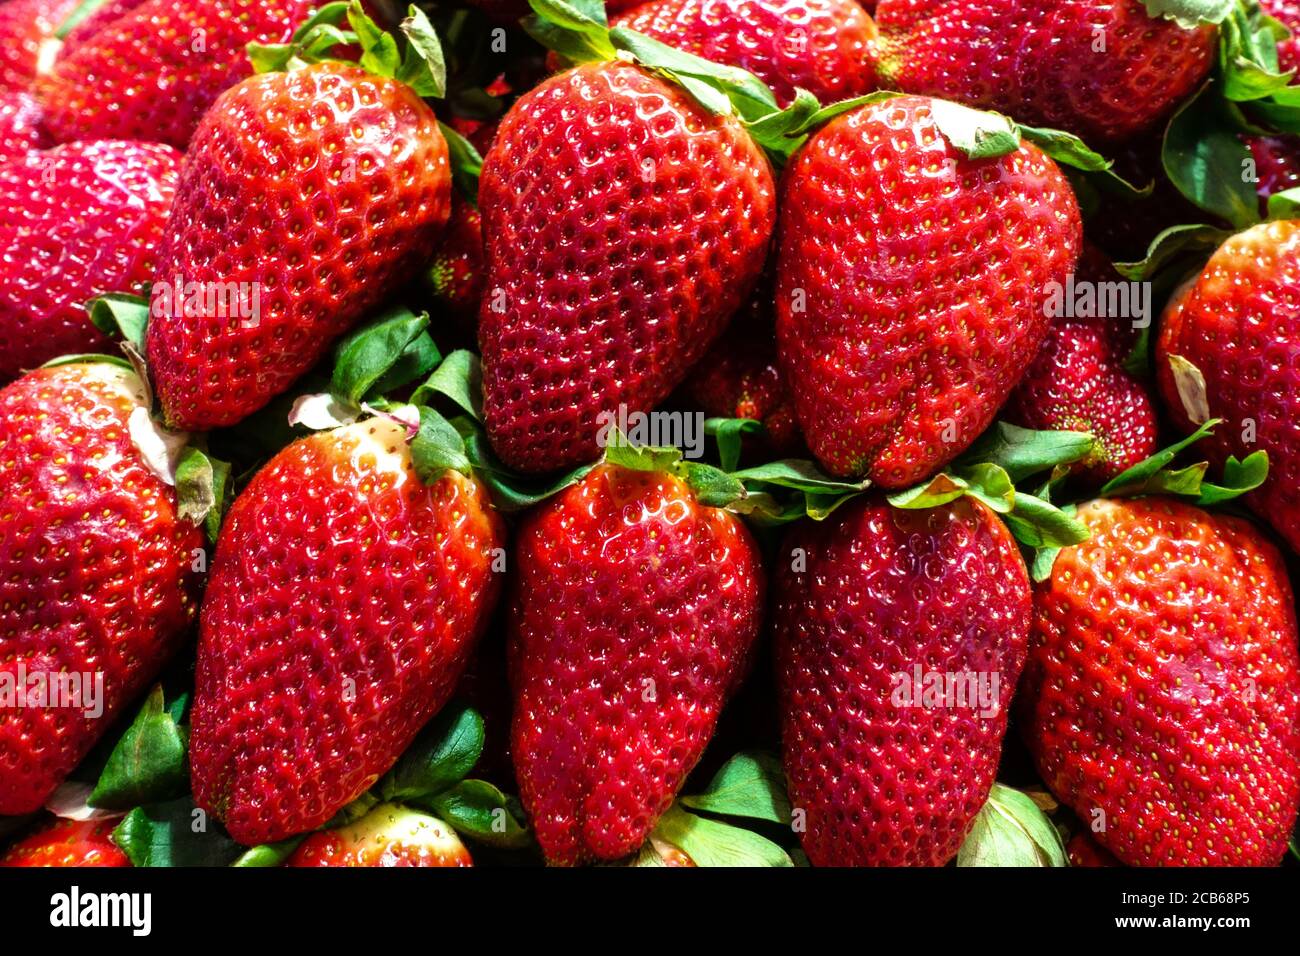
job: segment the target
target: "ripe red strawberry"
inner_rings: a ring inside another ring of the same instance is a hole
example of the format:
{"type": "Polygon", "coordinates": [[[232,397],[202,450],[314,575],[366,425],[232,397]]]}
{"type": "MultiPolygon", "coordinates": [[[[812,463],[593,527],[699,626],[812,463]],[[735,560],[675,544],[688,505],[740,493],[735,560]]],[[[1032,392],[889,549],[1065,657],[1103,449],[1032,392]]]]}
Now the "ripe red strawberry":
{"type": "Polygon", "coordinates": [[[287,72],[256,75],[226,92],[205,116],[191,144],[159,260],[157,279],[169,283],[234,284],[256,296],[256,315],[244,320],[227,308],[202,316],[180,315],[154,284],[155,303],[147,338],[149,364],[169,422],[192,431],[234,424],[286,389],[329,350],[330,343],[373,309],[424,260],[448,217],[450,201],[449,157],[433,111],[408,86],[343,63],[327,62],[287,72]]]}
{"type": "Polygon", "coordinates": [[[813,865],[942,865],[955,855],[992,787],[1006,727],[1006,707],[1024,662],[1031,614],[1029,580],[1014,539],[992,511],[972,498],[929,510],[899,510],[873,498],[849,502],[821,523],[800,523],[786,537],[774,583],[773,621],[785,765],[793,807],[807,816],[801,842],[813,865]],[[971,696],[968,706],[930,706],[912,682],[938,674],[984,680],[983,701],[971,696]]]}
{"type": "Polygon", "coordinates": [[[296,441],[264,466],[231,507],[219,541],[202,612],[191,747],[191,768],[196,802],[219,818],[238,842],[252,845],[319,827],[385,773],[451,693],[495,603],[500,577],[491,570],[495,550],[504,546],[504,528],[478,481],[450,471],[428,486],[417,480],[403,428],[386,419],[375,418],[296,441]]]}
{"type": "Polygon", "coordinates": [[[315,0],[207,0],[203,3],[174,3],[169,0],[148,0],[84,35],[37,84],[50,132],[60,141],[109,138],[159,141],[185,150],[200,120],[222,91],[253,73],[246,49],[248,42],[277,43],[285,42],[316,5],[315,0]]]}
{"type": "Polygon", "coordinates": [[[521,472],[545,472],[597,457],[598,416],[623,404],[632,412],[653,408],[676,387],[745,300],[761,272],[775,218],[775,190],[769,163],[735,118],[709,114],[684,91],[630,64],[588,63],[553,77],[518,100],[503,120],[483,168],[479,194],[488,263],[487,291],[480,317],[485,417],[490,440],[501,459],[521,472]]]}
{"type": "MultiPolygon", "coordinates": [[[[1122,365],[1136,343],[1140,331],[1133,325],[1138,316],[1101,314],[1102,299],[1098,298],[1094,314],[1076,317],[1063,314],[1053,317],[1051,327],[1036,358],[1031,362],[1003,412],[1006,420],[1033,429],[1090,431],[1097,441],[1089,455],[1074,467],[1097,486],[1157,452],[1157,424],[1153,400],[1144,385],[1126,371],[1122,365]]],[[[1087,245],[1073,279],[1076,284],[1090,283],[1095,295],[1103,283],[1119,283],[1123,281],[1096,248],[1087,245]]]]}
{"type": "Polygon", "coordinates": [[[477,208],[457,195],[453,195],[448,223],[433,257],[428,273],[433,298],[456,324],[471,335],[476,331],[486,278],[481,217],[477,208]]]}
{"type": "Polygon", "coordinates": [[[290,867],[467,867],[473,865],[470,855],[453,830],[439,819],[411,809],[393,804],[380,804],[358,820],[335,829],[315,832],[306,838],[284,864],[290,867]]]}
{"type": "Polygon", "coordinates": [[[1179,426],[1190,432],[1193,426],[1174,376],[1175,355],[1196,368],[1204,381],[1204,402],[1208,417],[1225,419],[1201,445],[1216,466],[1231,454],[1239,458],[1263,448],[1268,454],[1270,467],[1265,485],[1247,495],[1247,502],[1295,548],[1300,549],[1300,362],[1300,313],[1286,306],[1300,291],[1300,220],[1262,223],[1227,240],[1212,256],[1201,273],[1180,300],[1181,307],[1166,311],[1157,343],[1157,373],[1166,408],[1179,426]]]}
{"type": "Polygon", "coordinates": [[[1115,867],[1121,865],[1110,852],[1102,847],[1086,833],[1081,832],[1072,838],[1067,847],[1068,858],[1072,867],[1115,867]]]}
{"type": "Polygon", "coordinates": [[[1200,85],[1212,67],[1217,47],[1214,27],[1183,28],[1170,20],[1151,17],[1141,0],[880,0],[874,13],[879,30],[879,69],[883,86],[956,100],[971,106],[997,110],[1028,124],[1066,129],[1091,141],[1121,141],[1155,125],[1200,85]]]}
{"type": "Polygon", "coordinates": [[[1291,36],[1277,42],[1278,65],[1281,72],[1293,71],[1300,67],[1300,37],[1296,32],[1300,27],[1300,3],[1295,0],[1260,0],[1260,5],[1265,13],[1279,20],[1292,31],[1291,36]]]}
{"type": "Polygon", "coordinates": [[[0,867],[129,867],[130,863],[126,855],[110,839],[116,820],[95,819],[82,821],[56,818],[35,832],[14,844],[0,856],[0,867]]]}
{"type": "Polygon", "coordinates": [[[723,705],[742,678],[760,626],[763,587],[760,557],[750,534],[733,514],[700,505],[690,487],[673,476],[603,465],[526,517],[518,532],[510,620],[510,672],[515,701],[512,748],[521,798],[549,863],[567,865],[626,857],[640,848],[702,754],[723,705]]]}
{"type": "Polygon", "coordinates": [[[1049,323],[1044,308],[1050,282],[1064,282],[1075,263],[1081,239],[1078,208],[1071,189],[1055,163],[1029,142],[1001,157],[973,160],[949,143],[936,125],[930,99],[908,96],[861,107],[828,123],[797,154],[785,173],[777,283],[777,328],[781,361],[806,440],[822,466],[837,476],[864,475],[887,489],[905,487],[943,467],[985,429],[1039,347],[1049,323]]]}
{"type": "Polygon", "coordinates": [[[0,91],[0,162],[25,155],[28,151],[46,148],[51,145],[48,135],[41,126],[39,106],[30,93],[23,91],[0,91]]]}
{"type": "Polygon", "coordinates": [[[40,70],[47,68],[57,48],[53,35],[67,15],[78,5],[78,0],[8,0],[0,5],[0,92],[27,90],[40,70]]]}
{"type": "Polygon", "coordinates": [[[92,362],[44,368],[30,373],[0,391],[0,670],[11,690],[37,691],[59,674],[82,675],[83,696],[74,701],[71,685],[41,701],[25,695],[28,706],[0,707],[0,815],[35,812],[119,714],[153,678],[178,645],[196,614],[198,577],[191,563],[204,544],[199,528],[177,517],[175,492],[154,475],[132,441],[128,421],[146,413],[144,388],[136,375],[116,364],[92,362]]]}
{"type": "Polygon", "coordinates": [[[856,0],[650,0],[613,19],[610,26],[631,28],[669,45],[719,63],[744,68],[765,81],[783,106],[793,100],[795,88],[804,88],[826,104],[875,90],[875,25],[856,0]]]}
{"type": "Polygon", "coordinates": [[[109,349],[108,340],[90,323],[84,303],[94,295],[112,291],[137,291],[153,277],[157,254],[179,177],[180,155],[170,147],[147,143],[107,141],[65,144],[46,151],[35,151],[0,166],[0,249],[7,250],[0,260],[0,379],[5,380],[59,355],[109,349]]]}
{"type": "Polygon", "coordinates": [[[1060,552],[1049,579],[1036,588],[1034,634],[1021,692],[1021,728],[1042,777],[1058,798],[1091,825],[1103,846],[1127,865],[1276,865],[1283,857],[1300,802],[1300,662],[1293,597],[1280,553],[1249,523],[1163,497],[1122,501],[1100,500],[1081,505],[1076,516],[1093,532],[1090,541],[1060,552]]]}

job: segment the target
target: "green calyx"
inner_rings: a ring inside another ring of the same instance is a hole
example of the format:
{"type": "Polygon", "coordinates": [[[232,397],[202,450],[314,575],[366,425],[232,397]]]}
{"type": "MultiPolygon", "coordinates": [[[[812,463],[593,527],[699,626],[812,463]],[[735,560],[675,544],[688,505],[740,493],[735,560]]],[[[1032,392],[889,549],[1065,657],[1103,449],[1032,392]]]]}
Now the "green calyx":
{"type": "Polygon", "coordinates": [[[1230,455],[1224,462],[1221,484],[1204,480],[1210,466],[1206,460],[1183,467],[1172,467],[1179,454],[1213,433],[1214,429],[1223,423],[1221,419],[1208,419],[1190,435],[1121,473],[1105,485],[1100,492],[1101,497],[1131,497],[1150,494],[1165,494],[1191,498],[1196,505],[1211,506],[1232,500],[1261,486],[1267,477],[1269,465],[1267,451],[1259,450],[1240,460],[1230,455]]]}
{"type": "Polygon", "coordinates": [[[1064,867],[1068,865],[1066,850],[1060,833],[1044,811],[1029,795],[999,783],[994,783],[986,803],[977,815],[970,831],[957,854],[956,863],[957,867],[1064,867]]]}
{"type": "Polygon", "coordinates": [[[247,52],[257,73],[291,70],[312,63],[343,59],[335,53],[341,46],[360,46],[358,65],[374,75],[396,80],[410,87],[421,97],[441,98],[446,92],[446,67],[440,41],[426,14],[412,4],[396,35],[386,31],[365,13],[359,0],[339,1],[324,5],[303,23],[287,44],[248,44],[247,52]]]}
{"type": "Polygon", "coordinates": [[[1199,26],[1220,24],[1231,15],[1233,9],[1237,4],[1237,0],[1141,0],[1151,18],[1171,20],[1185,29],[1193,29],[1199,26]]]}

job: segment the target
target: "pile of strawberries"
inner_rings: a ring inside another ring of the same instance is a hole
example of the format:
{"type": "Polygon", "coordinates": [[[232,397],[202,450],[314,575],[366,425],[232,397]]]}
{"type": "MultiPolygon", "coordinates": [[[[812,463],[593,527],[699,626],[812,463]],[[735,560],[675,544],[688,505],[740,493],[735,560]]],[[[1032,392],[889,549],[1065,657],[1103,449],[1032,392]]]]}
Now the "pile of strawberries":
{"type": "Polygon", "coordinates": [[[681,865],[1279,865],[1289,853],[1300,807],[1300,653],[1290,570],[1300,549],[1300,81],[1300,9],[1287,0],[534,0],[399,4],[382,0],[0,0],[0,866],[456,866],[498,863],[681,865]]]}

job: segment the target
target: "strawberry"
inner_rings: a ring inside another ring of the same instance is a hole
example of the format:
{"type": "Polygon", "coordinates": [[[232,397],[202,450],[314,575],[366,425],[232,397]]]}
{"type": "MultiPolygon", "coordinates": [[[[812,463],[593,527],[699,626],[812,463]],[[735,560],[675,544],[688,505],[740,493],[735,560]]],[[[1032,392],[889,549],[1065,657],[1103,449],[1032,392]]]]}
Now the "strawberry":
{"type": "Polygon", "coordinates": [[[7,251],[0,263],[0,379],[8,379],[55,356],[107,348],[107,340],[89,321],[84,303],[100,292],[136,290],[152,278],[156,257],[179,178],[180,155],[168,146],[122,141],[65,144],[46,151],[33,151],[0,167],[0,247],[7,251]]]}
{"type": "Polygon", "coordinates": [[[648,410],[665,399],[723,330],[728,319],[746,299],[761,272],[775,218],[775,189],[768,160],[734,117],[709,113],[684,91],[640,67],[622,62],[595,62],[558,74],[520,98],[504,118],[483,166],[479,195],[487,257],[487,290],[480,316],[485,418],[492,446],[507,465],[529,474],[550,471],[597,457],[598,416],[623,404],[631,412],[648,410]]]}
{"type": "Polygon", "coordinates": [[[158,479],[132,441],[147,413],[145,387],[131,371],[108,361],[67,364],[33,371],[0,391],[0,663],[0,699],[24,689],[27,706],[0,706],[0,814],[23,814],[37,810],[122,710],[153,678],[174,651],[196,615],[198,576],[193,563],[205,540],[195,525],[178,517],[175,491],[158,479]],[[62,673],[78,677],[82,692],[63,678],[60,693],[29,697],[62,673]]]}
{"type": "Polygon", "coordinates": [[[1090,825],[1096,839],[1126,865],[1275,865],[1282,859],[1300,802],[1300,661],[1293,596],[1280,553],[1248,522],[1166,498],[1151,497],[1132,500],[1098,500],[1082,505],[1076,515],[1093,532],[1090,541],[1059,553],[1047,580],[1036,587],[1033,638],[1021,694],[1021,729],[1042,777],[1058,798],[1090,825]]]}
{"type": "Polygon", "coordinates": [[[169,423],[191,431],[235,424],[282,392],[325,354],[332,340],[358,322],[419,266],[449,218],[450,184],[447,149],[432,109],[409,86],[341,62],[324,62],[285,72],[265,73],[246,80],[223,94],[203,118],[190,148],[159,259],[158,280],[169,283],[248,290],[236,318],[231,308],[186,315],[154,286],[155,302],[147,339],[148,360],[169,423]]]}
{"type": "Polygon", "coordinates": [[[28,151],[47,148],[51,143],[40,122],[40,107],[30,93],[23,91],[0,91],[0,163],[12,158],[22,158],[28,151]]]}
{"type": "Polygon", "coordinates": [[[640,471],[606,463],[526,516],[518,531],[509,619],[510,671],[515,700],[511,748],[522,798],[547,861],[558,866],[621,858],[638,851],[704,751],[722,707],[743,676],[761,623],[763,576],[756,544],[737,517],[723,510],[702,505],[688,483],[666,472],[640,471]]]}
{"type": "Polygon", "coordinates": [[[1261,212],[1266,210],[1268,196],[1300,186],[1300,137],[1290,136],[1258,136],[1246,138],[1255,165],[1256,189],[1261,201],[1261,212]]]}
{"type": "Polygon", "coordinates": [[[1076,867],[1114,867],[1122,865],[1113,856],[1086,833],[1079,833],[1070,840],[1067,849],[1070,865],[1076,867]]]}
{"type": "Polygon", "coordinates": [[[1213,66],[1216,50],[1215,28],[1205,24],[1189,30],[1168,19],[1153,17],[1141,0],[880,0],[874,14],[879,30],[879,69],[883,86],[914,93],[945,97],[976,107],[999,110],[1025,123],[1063,128],[1091,140],[1120,142],[1156,125],[1201,84],[1213,66]]]}
{"type": "Polygon", "coordinates": [[[795,88],[803,88],[826,103],[870,92],[876,85],[874,62],[875,25],[856,0],[649,0],[614,18],[612,25],[630,28],[669,45],[719,63],[744,68],[766,82],[783,106],[793,100],[795,88]]]}
{"type": "MultiPolygon", "coordinates": [[[[1139,338],[1133,317],[1103,314],[1095,307],[1092,314],[1082,316],[1054,315],[1051,327],[1036,358],[1032,361],[1008,403],[1005,419],[1032,429],[1087,431],[1097,440],[1091,453],[1075,467],[1094,485],[1100,485],[1156,453],[1157,424],[1153,402],[1144,385],[1126,371],[1123,364],[1139,338]]],[[[1102,284],[1122,281],[1095,247],[1087,246],[1072,281],[1100,290],[1102,284]]]]}
{"type": "Polygon", "coordinates": [[[504,540],[504,528],[478,481],[450,470],[428,485],[418,480],[403,427],[386,418],[374,418],[295,441],[260,470],[232,506],[220,536],[201,618],[191,749],[191,768],[196,802],[219,818],[237,841],[247,844],[275,841],[320,826],[378,780],[448,699],[492,610],[500,582],[490,567],[504,540]]]}
{"type": "Polygon", "coordinates": [[[1258,0],[1264,12],[1278,20],[1291,31],[1291,35],[1277,42],[1278,69],[1282,72],[1293,71],[1300,67],[1300,40],[1295,31],[1300,29],[1300,3],[1295,0],[1258,0]]]}
{"type": "Polygon", "coordinates": [[[1081,240],[1078,206],[1056,163],[1027,141],[1005,155],[971,160],[940,130],[938,119],[972,112],[940,101],[909,95],[864,106],[831,120],[798,152],[785,174],[777,281],[777,328],[780,358],[806,440],[821,465],[835,475],[864,475],[885,488],[903,488],[943,467],[987,427],[1038,348],[1049,326],[1045,306],[1050,282],[1064,282],[1075,263],[1081,240]]]}
{"type": "Polygon", "coordinates": [[[1230,455],[1239,457],[1262,448],[1269,456],[1269,474],[1263,486],[1249,495],[1246,501],[1295,548],[1300,550],[1300,403],[1300,314],[1285,305],[1300,291],[1300,220],[1263,223],[1227,239],[1211,257],[1198,277],[1164,317],[1156,347],[1157,376],[1166,407],[1178,425],[1188,431],[1212,416],[1226,421],[1201,443],[1213,463],[1220,464],[1230,455]]]}
{"type": "Polygon", "coordinates": [[[470,855],[453,830],[435,817],[396,804],[379,804],[358,821],[333,829],[315,832],[306,838],[284,864],[290,867],[466,867],[472,865],[470,855]]]}
{"type": "Polygon", "coordinates": [[[14,844],[0,856],[0,867],[129,867],[130,863],[126,855],[110,840],[115,821],[102,819],[78,820],[56,818],[30,835],[14,844]]]}
{"type": "Polygon", "coordinates": [[[1006,706],[1024,662],[1031,614],[1029,579],[1012,535],[986,506],[969,497],[929,510],[900,510],[868,497],[844,505],[821,524],[801,523],[787,535],[774,583],[773,623],[784,754],[792,807],[806,815],[801,841],[813,865],[942,865],[955,855],[992,788],[1007,722],[1006,706]],[[937,674],[987,680],[984,700],[969,699],[970,707],[930,706],[911,681],[937,674]]]}
{"type": "Polygon", "coordinates": [[[459,327],[471,334],[475,332],[484,289],[485,271],[481,218],[478,209],[457,194],[452,197],[449,221],[428,270],[428,277],[433,299],[459,327]]]}
{"type": "Polygon", "coordinates": [[[58,47],[53,35],[64,19],[78,4],[78,0],[8,0],[0,5],[0,92],[27,90],[39,72],[47,68],[58,47]]]}
{"type": "Polygon", "coordinates": [[[58,59],[66,58],[84,42],[149,0],[106,0],[74,25],[66,32],[58,52],[58,59]]]}
{"type": "Polygon", "coordinates": [[[295,27],[317,5],[315,0],[206,0],[202,3],[175,4],[166,0],[148,0],[96,26],[57,61],[51,71],[36,83],[48,127],[59,141],[86,139],[137,139],[163,142],[185,150],[203,115],[221,92],[253,73],[245,47],[249,42],[276,43],[288,40],[295,27]]]}

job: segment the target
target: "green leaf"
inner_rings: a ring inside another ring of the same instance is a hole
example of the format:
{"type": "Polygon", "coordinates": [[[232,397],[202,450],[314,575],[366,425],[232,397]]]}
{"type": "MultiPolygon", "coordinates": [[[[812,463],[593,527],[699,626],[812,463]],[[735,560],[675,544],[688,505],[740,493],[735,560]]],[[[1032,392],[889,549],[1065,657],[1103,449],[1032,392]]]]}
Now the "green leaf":
{"type": "Polygon", "coordinates": [[[1114,497],[1147,493],[1146,489],[1151,486],[1152,481],[1173,462],[1179,453],[1211,434],[1215,426],[1221,423],[1223,419],[1209,419],[1190,435],[1160,451],[1126,470],[1105,484],[1100,491],[1100,497],[1114,497]]]}
{"type": "Polygon", "coordinates": [[[1088,540],[1090,535],[1087,527],[1073,515],[1073,510],[1066,511],[1041,498],[1021,491],[1016,491],[1013,509],[1002,517],[1018,541],[1031,548],[1057,548],[1070,546],[1088,540]]]}
{"type": "Polygon", "coordinates": [[[1060,130],[1019,125],[1018,130],[1023,139],[1032,143],[1059,164],[1077,170],[1089,181],[1094,182],[1110,194],[1132,201],[1149,197],[1154,189],[1154,181],[1143,187],[1135,186],[1114,172],[1112,162],[1091,148],[1078,137],[1060,130]]]}
{"type": "Polygon", "coordinates": [[[431,23],[424,12],[413,4],[408,7],[408,16],[400,25],[400,30],[408,42],[396,78],[409,86],[421,97],[444,98],[446,90],[447,72],[441,44],[431,23]]]}
{"type": "MultiPolygon", "coordinates": [[[[401,306],[390,311],[374,322],[349,335],[336,347],[334,370],[329,392],[345,405],[358,406],[375,385],[410,354],[408,350],[429,324],[428,313],[416,315],[401,306]]],[[[427,350],[417,346],[419,357],[427,356],[427,350]]]]}
{"type": "Polygon", "coordinates": [[[232,862],[230,866],[240,868],[252,868],[277,867],[283,864],[293,853],[308,835],[304,834],[270,844],[263,844],[249,848],[232,862]]]}
{"type": "Polygon", "coordinates": [[[957,461],[958,465],[987,462],[1001,467],[1014,484],[1031,475],[1086,458],[1096,442],[1090,433],[1070,431],[1031,430],[998,420],[980,436],[957,461]]]}
{"type": "Polygon", "coordinates": [[[1202,482],[1196,504],[1203,506],[1215,505],[1240,496],[1261,486],[1267,478],[1269,467],[1268,453],[1260,449],[1241,460],[1229,455],[1224,464],[1222,484],[1202,482]]]}
{"type": "Polygon", "coordinates": [[[274,44],[248,43],[245,49],[256,73],[284,71],[325,57],[335,46],[357,42],[356,34],[338,29],[346,20],[350,3],[346,0],[336,0],[322,6],[306,19],[294,33],[288,44],[274,44]]]}
{"type": "Polygon", "coordinates": [[[734,867],[739,866],[790,867],[794,865],[788,854],[777,844],[749,830],[689,813],[675,803],[662,816],[654,832],[656,837],[682,850],[700,867],[734,867]]]}
{"type": "Polygon", "coordinates": [[[452,127],[440,121],[439,128],[447,144],[453,184],[463,198],[477,208],[479,178],[481,174],[483,160],[474,145],[452,127]]]}
{"type": "Polygon", "coordinates": [[[183,695],[166,707],[162,685],[155,685],[135,719],[114,747],[89,798],[90,805],[97,808],[126,810],[136,806],[177,797],[187,791],[188,769],[186,758],[186,735],[179,723],[188,695],[183,695]]]}
{"type": "Polygon", "coordinates": [[[467,350],[457,350],[446,357],[427,380],[411,395],[411,403],[417,405],[427,405],[439,394],[450,399],[477,422],[481,422],[483,417],[482,407],[481,366],[478,356],[467,350]]]}
{"type": "Polygon", "coordinates": [[[196,808],[189,796],[175,800],[133,808],[113,831],[113,841],[124,851],[134,867],[228,866],[245,852],[203,811],[196,808]]]}
{"type": "Polygon", "coordinates": [[[618,55],[610,39],[603,0],[529,0],[535,14],[522,21],[522,26],[527,33],[544,46],[572,63],[612,60],[618,55]]]}
{"type": "Polygon", "coordinates": [[[409,800],[431,796],[449,788],[466,777],[478,761],[484,744],[484,724],[481,716],[473,709],[462,704],[453,703],[445,707],[402,756],[392,771],[382,780],[379,788],[384,800],[409,800]]]}
{"type": "Polygon", "coordinates": [[[735,471],[739,463],[745,435],[761,435],[765,430],[762,423],[753,419],[733,418],[709,418],[704,423],[705,434],[713,436],[718,446],[720,464],[723,471],[730,472],[735,471]]]}
{"type": "Polygon", "coordinates": [[[1138,281],[1149,279],[1166,266],[1185,256],[1203,257],[1215,249],[1232,234],[1230,231],[1206,224],[1185,224],[1166,228],[1154,238],[1148,248],[1146,258],[1134,262],[1114,263],[1115,270],[1127,279],[1138,281]]]}
{"type": "Polygon", "coordinates": [[[1166,130],[1162,152],[1162,163],[1166,173],[1177,189],[1196,206],[1241,228],[1251,225],[1259,219],[1258,200],[1255,184],[1247,179],[1246,172],[1250,167],[1251,153],[1238,135],[1241,131],[1239,124],[1231,117],[1215,83],[1211,81],[1177,111],[1166,130]]]}
{"type": "Polygon", "coordinates": [[[462,781],[437,795],[427,802],[428,807],[459,833],[489,845],[507,849],[518,849],[532,845],[532,835],[521,819],[521,813],[513,806],[513,802],[496,787],[483,780],[472,779],[462,781]]]}
{"type": "Polygon", "coordinates": [[[1186,29],[1191,29],[1200,24],[1217,24],[1223,22],[1235,5],[1238,0],[1142,0],[1143,4],[1151,17],[1169,19],[1186,29]]]}
{"type": "Polygon", "coordinates": [[[1240,101],[1258,100],[1283,91],[1289,84],[1291,74],[1278,70],[1277,42],[1289,34],[1282,24],[1264,13],[1255,0],[1227,4],[1231,12],[1222,23],[1219,33],[1221,70],[1224,94],[1229,100],[1240,101]]]}
{"type": "Polygon", "coordinates": [[[1267,214],[1269,219],[1285,219],[1300,218],[1300,187],[1293,188],[1277,192],[1270,195],[1267,202],[1267,214]]]}
{"type": "Polygon", "coordinates": [[[112,293],[90,299],[86,305],[91,322],[101,331],[110,336],[119,337],[132,345],[142,354],[145,349],[145,339],[150,310],[149,300],[135,295],[112,293]]]}
{"type": "Polygon", "coordinates": [[[175,483],[179,518],[195,524],[202,524],[209,542],[216,543],[224,511],[226,490],[229,480],[230,466],[227,462],[211,457],[195,446],[189,445],[182,451],[176,468],[175,483]]]}
{"type": "Polygon", "coordinates": [[[424,484],[434,484],[448,469],[467,474],[471,473],[471,462],[468,456],[464,439],[455,427],[440,413],[426,406],[419,406],[420,423],[418,432],[411,441],[411,455],[417,475],[424,484]]]}
{"type": "MultiPolygon", "coordinates": [[[[1059,555],[1062,549],[1061,547],[1044,547],[1035,549],[1029,570],[1031,578],[1035,583],[1040,583],[1049,579],[1056,559],[1059,555]]],[[[1071,509],[1069,513],[1074,513],[1071,509]]]]}
{"type": "Polygon", "coordinates": [[[966,154],[971,159],[984,159],[998,157],[1015,152],[1020,146],[1021,136],[1017,125],[1003,114],[975,109],[949,101],[935,98],[930,103],[931,115],[940,131],[952,146],[966,154]]]}
{"type": "Polygon", "coordinates": [[[715,775],[705,792],[699,795],[682,797],[680,803],[690,808],[720,815],[744,817],[768,821],[788,826],[793,818],[781,761],[775,755],[761,751],[745,751],[733,756],[715,775]]]}
{"type": "Polygon", "coordinates": [[[1065,848],[1061,836],[1046,815],[1026,794],[995,782],[984,806],[977,815],[971,830],[959,851],[956,860],[957,867],[1064,867],[1068,865],[1065,848]]]}

